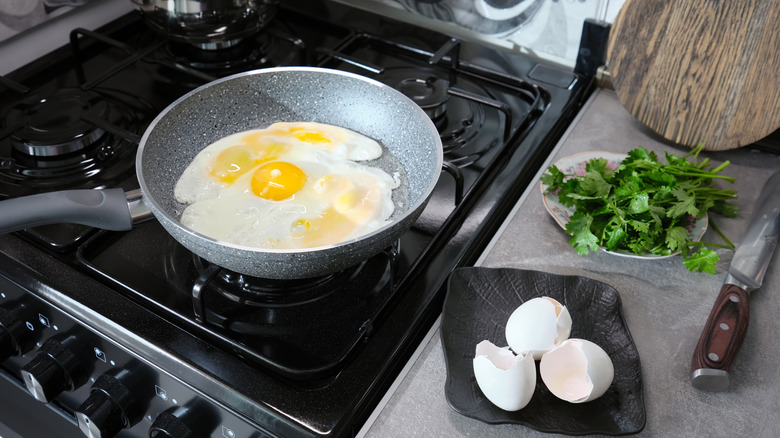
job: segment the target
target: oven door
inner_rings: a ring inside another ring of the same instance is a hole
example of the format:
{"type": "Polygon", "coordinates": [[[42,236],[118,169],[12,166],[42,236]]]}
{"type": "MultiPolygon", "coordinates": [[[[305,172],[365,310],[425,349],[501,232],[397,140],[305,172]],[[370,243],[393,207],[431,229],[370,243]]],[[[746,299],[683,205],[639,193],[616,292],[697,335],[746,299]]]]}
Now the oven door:
{"type": "Polygon", "coordinates": [[[35,400],[17,380],[13,380],[0,370],[0,437],[7,438],[57,437],[62,438],[84,438],[73,417],[67,416],[56,408],[35,400]]]}

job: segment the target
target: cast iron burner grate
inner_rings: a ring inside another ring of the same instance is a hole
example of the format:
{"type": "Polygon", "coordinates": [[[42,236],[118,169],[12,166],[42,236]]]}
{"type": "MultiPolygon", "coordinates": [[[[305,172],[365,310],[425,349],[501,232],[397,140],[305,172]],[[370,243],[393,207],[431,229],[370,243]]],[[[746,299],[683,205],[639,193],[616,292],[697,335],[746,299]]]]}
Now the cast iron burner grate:
{"type": "Polygon", "coordinates": [[[359,33],[352,36],[336,49],[318,48],[318,52],[324,56],[320,62],[321,66],[332,66],[370,76],[399,90],[419,105],[433,121],[441,135],[446,162],[452,167],[460,168],[470,166],[499,149],[509,140],[513,132],[534,121],[538,113],[542,99],[539,89],[528,83],[498,82],[508,87],[514,95],[511,99],[520,103],[518,107],[529,109],[525,113],[513,114],[511,107],[503,100],[499,100],[484,84],[494,84],[493,79],[488,76],[494,73],[459,60],[459,43],[454,40],[447,41],[434,51],[425,51],[426,44],[421,41],[393,41],[366,34],[359,33]]]}
{"type": "Polygon", "coordinates": [[[384,307],[392,297],[392,288],[396,273],[397,247],[390,247],[383,252],[344,271],[313,279],[279,281],[244,276],[215,266],[206,269],[193,287],[193,306],[197,321],[204,322],[218,335],[230,337],[231,343],[242,356],[249,356],[280,375],[294,379],[315,379],[334,374],[349,356],[371,332],[373,326],[382,316],[384,307]]]}
{"type": "Polygon", "coordinates": [[[392,300],[399,270],[400,242],[373,257],[343,271],[317,278],[294,280],[275,280],[252,277],[233,272],[212,264],[192,254],[170,237],[157,222],[148,222],[127,233],[99,232],[78,248],[78,259],[83,265],[169,315],[191,326],[236,354],[262,366],[278,375],[297,380],[319,379],[335,374],[371,333],[375,325],[384,318],[385,308],[392,300]],[[167,287],[159,287],[162,280],[167,287]]]}
{"type": "MultiPolygon", "coordinates": [[[[424,68],[386,68],[376,77],[381,81],[397,89],[409,97],[422,108],[435,124],[440,134],[444,153],[448,155],[451,163],[459,167],[465,167],[476,161],[498,143],[492,140],[497,137],[494,132],[480,133],[485,124],[487,116],[484,105],[477,99],[464,98],[457,93],[457,89],[448,80],[438,77],[435,72],[424,68]],[[485,138],[480,141],[480,134],[485,138]]],[[[479,90],[475,84],[468,84],[473,90],[479,90]]],[[[481,90],[483,96],[486,91],[481,90]]]]}

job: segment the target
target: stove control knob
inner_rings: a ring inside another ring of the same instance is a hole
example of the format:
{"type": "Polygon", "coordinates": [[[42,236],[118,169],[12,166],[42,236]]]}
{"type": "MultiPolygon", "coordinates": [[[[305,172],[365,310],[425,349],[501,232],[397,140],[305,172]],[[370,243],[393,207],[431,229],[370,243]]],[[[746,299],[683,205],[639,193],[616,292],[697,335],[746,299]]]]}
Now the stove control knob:
{"type": "Polygon", "coordinates": [[[28,329],[22,317],[28,313],[26,305],[20,303],[15,305],[0,307],[0,363],[12,356],[25,354],[33,348],[33,332],[28,329]]]}
{"type": "Polygon", "coordinates": [[[61,338],[50,338],[40,347],[35,357],[22,368],[20,372],[25,385],[34,398],[44,403],[49,402],[64,391],[71,391],[86,383],[89,375],[89,371],[79,357],[86,357],[81,354],[81,348],[76,337],[72,335],[67,335],[61,338]]]}
{"type": "Polygon", "coordinates": [[[198,403],[197,401],[183,406],[172,408],[159,414],[153,423],[149,431],[149,438],[204,438],[209,437],[216,428],[219,422],[219,416],[211,407],[204,403],[198,403]]]}
{"type": "Polygon", "coordinates": [[[79,428],[89,438],[103,438],[116,436],[122,429],[131,427],[141,420],[150,400],[139,398],[137,388],[144,387],[146,379],[142,373],[132,372],[126,369],[113,369],[98,377],[91,389],[90,395],[87,399],[75,412],[79,428]]]}

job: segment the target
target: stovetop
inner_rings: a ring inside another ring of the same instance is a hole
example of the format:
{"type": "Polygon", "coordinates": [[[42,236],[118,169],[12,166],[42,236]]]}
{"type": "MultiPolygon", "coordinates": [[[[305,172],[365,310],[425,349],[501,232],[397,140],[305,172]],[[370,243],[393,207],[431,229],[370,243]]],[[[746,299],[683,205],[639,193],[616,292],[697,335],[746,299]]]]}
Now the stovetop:
{"type": "Polygon", "coordinates": [[[73,30],[69,45],[4,77],[0,101],[10,103],[0,109],[0,199],[61,189],[120,187],[128,191],[138,188],[132,161],[141,133],[156,114],[181,95],[216,78],[251,69],[277,66],[306,65],[347,70],[385,82],[405,92],[431,116],[442,135],[446,162],[432,198],[419,220],[391,247],[356,266],[328,277],[285,282],[251,278],[217,267],[187,252],[154,219],[138,224],[129,232],[115,232],[68,224],[39,227],[0,237],[0,273],[90,325],[93,329],[274,434],[282,436],[337,436],[355,434],[439,313],[448,274],[457,267],[473,263],[573,117],[587,91],[587,82],[570,72],[330,2],[287,1],[263,32],[221,52],[205,52],[182,43],[171,43],[148,29],[134,12],[96,31],[73,30]],[[25,134],[20,127],[35,126],[25,134]]]}

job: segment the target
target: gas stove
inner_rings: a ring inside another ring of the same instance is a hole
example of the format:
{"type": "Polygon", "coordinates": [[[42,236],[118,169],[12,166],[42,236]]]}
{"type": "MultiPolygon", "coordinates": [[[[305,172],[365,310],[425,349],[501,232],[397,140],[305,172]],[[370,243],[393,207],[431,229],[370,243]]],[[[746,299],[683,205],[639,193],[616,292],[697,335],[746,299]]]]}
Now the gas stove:
{"type": "Polygon", "coordinates": [[[0,200],[64,189],[120,188],[131,194],[138,188],[134,166],[135,151],[146,126],[172,101],[200,85],[239,72],[275,66],[317,66],[357,73],[391,85],[411,98],[430,116],[442,136],[445,163],[430,202],[412,228],[381,253],[343,271],[318,278],[287,281],[248,277],[209,263],[184,249],[153,219],[141,220],[129,231],[108,231],[75,224],[44,225],[0,236],[0,379],[3,404],[22,406],[20,413],[3,409],[0,422],[22,436],[42,436],[54,430],[58,436],[143,436],[282,437],[355,436],[440,312],[449,272],[474,262],[578,110],[589,89],[589,80],[570,71],[337,3],[322,1],[286,1],[262,30],[218,51],[176,41],[151,30],[135,11],[125,15],[94,31],[74,27],[67,45],[2,77],[0,96],[0,200]]]}

